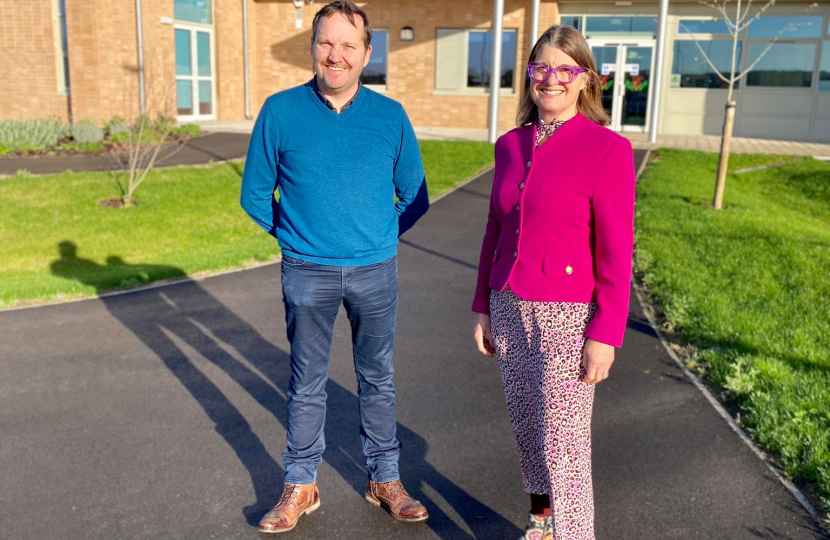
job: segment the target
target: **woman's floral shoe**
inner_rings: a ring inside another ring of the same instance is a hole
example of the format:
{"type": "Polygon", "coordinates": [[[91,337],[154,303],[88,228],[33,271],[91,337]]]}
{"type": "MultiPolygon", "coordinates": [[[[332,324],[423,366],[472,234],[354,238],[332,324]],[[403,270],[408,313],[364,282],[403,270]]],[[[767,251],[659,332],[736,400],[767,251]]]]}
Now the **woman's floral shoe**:
{"type": "Polygon", "coordinates": [[[552,518],[548,516],[540,518],[530,513],[528,516],[528,520],[525,532],[519,540],[553,540],[552,518]]]}

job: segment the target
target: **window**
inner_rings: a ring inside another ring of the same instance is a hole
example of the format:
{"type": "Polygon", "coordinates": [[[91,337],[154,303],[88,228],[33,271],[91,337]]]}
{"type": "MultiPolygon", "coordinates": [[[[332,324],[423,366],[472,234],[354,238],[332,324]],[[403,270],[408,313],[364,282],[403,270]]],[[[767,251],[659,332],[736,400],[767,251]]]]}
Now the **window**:
{"type": "Polygon", "coordinates": [[[212,19],[211,0],[174,0],[174,16],[176,20],[208,24],[212,24],[212,19]]]}
{"type": "MultiPolygon", "coordinates": [[[[811,88],[816,52],[816,45],[812,43],[776,43],[747,76],[747,86],[776,87],[792,87],[811,88]]],[[[754,43],[749,46],[748,66],[752,64],[766,48],[768,44],[754,43]]]]}
{"type": "Polygon", "coordinates": [[[598,35],[609,35],[616,36],[620,35],[629,36],[656,37],[657,23],[656,16],[587,16],[585,23],[584,34],[588,37],[594,37],[598,35]]]}
{"type": "Polygon", "coordinates": [[[581,31],[582,27],[581,21],[583,16],[567,15],[562,15],[560,19],[560,24],[564,26],[570,26],[575,28],[581,31]]]}
{"type": "MultiPolygon", "coordinates": [[[[490,84],[492,53],[492,31],[470,31],[468,35],[467,68],[467,88],[489,88],[490,84]]],[[[516,31],[503,31],[501,74],[500,88],[513,88],[513,83],[516,65],[516,31]]]]}
{"type": "MultiPolygon", "coordinates": [[[[707,62],[694,42],[685,40],[675,41],[672,74],[680,74],[680,88],[727,88],[728,84],[718,77],[707,62]]],[[[732,40],[710,40],[708,41],[699,41],[701,47],[714,65],[724,76],[729,77],[732,53],[732,40]]],[[[739,41],[737,53],[736,76],[739,70],[742,46],[739,41]]]]}
{"type": "Polygon", "coordinates": [[[821,62],[818,89],[823,92],[830,91],[830,42],[826,41],[822,43],[821,62]]]}
{"type": "Polygon", "coordinates": [[[822,36],[822,16],[780,17],[767,17],[763,16],[753,21],[747,30],[749,38],[774,38],[780,34],[782,39],[803,39],[818,38],[822,36]]]}
{"type": "Polygon", "coordinates": [[[387,84],[388,52],[388,30],[373,30],[372,41],[372,52],[369,62],[362,72],[360,79],[363,84],[368,85],[386,88],[387,84]]]}
{"type": "Polygon", "coordinates": [[[66,18],[66,0],[53,0],[53,28],[54,34],[55,62],[57,85],[56,89],[59,95],[66,96],[69,91],[69,75],[67,25],[66,18]]]}
{"type": "MultiPolygon", "coordinates": [[[[435,89],[439,91],[485,94],[489,88],[491,71],[492,31],[483,30],[449,29],[436,29],[436,58],[435,89]]],[[[515,86],[517,55],[517,30],[504,30],[502,48],[502,69],[500,75],[500,87],[505,90],[513,90],[515,86]]]]}
{"type": "Polygon", "coordinates": [[[705,20],[681,19],[679,30],[680,34],[706,34],[727,36],[731,36],[726,23],[722,20],[705,20]]]}

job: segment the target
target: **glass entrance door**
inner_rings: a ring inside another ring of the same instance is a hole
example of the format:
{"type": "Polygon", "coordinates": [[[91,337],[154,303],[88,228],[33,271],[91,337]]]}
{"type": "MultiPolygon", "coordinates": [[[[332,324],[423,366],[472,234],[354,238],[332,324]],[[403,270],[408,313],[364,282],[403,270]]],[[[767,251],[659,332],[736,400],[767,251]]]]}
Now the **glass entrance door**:
{"type": "Polygon", "coordinates": [[[212,120],[216,118],[214,101],[213,30],[205,27],[181,25],[176,24],[175,31],[176,85],[177,116],[179,121],[206,120],[212,120]]]}
{"type": "Polygon", "coordinates": [[[651,73],[653,61],[653,42],[637,43],[617,43],[590,41],[592,51],[593,51],[602,89],[602,103],[613,121],[609,127],[615,131],[635,131],[644,132],[648,123],[650,111],[651,81],[651,73]]]}

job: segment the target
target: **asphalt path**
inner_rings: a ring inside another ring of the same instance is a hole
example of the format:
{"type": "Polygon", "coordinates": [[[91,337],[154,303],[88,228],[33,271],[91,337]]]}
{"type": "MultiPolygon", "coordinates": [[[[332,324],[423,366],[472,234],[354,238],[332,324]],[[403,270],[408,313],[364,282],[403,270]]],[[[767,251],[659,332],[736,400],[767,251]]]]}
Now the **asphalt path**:
{"type": "MultiPolygon", "coordinates": [[[[76,303],[0,312],[0,540],[59,538],[66,540],[255,538],[257,521],[278,500],[283,472],[280,455],[286,440],[285,390],[290,372],[278,264],[250,270],[76,303]]],[[[492,178],[492,171],[434,204],[429,212],[400,244],[400,298],[395,360],[402,476],[407,489],[426,504],[432,517],[424,524],[402,524],[363,500],[366,478],[358,432],[356,385],[347,320],[342,312],[338,320],[328,386],[327,448],[318,478],[323,507],[301,521],[287,539],[515,539],[526,519],[527,503],[496,364],[476,351],[472,339],[473,315],[469,312],[492,178]]],[[[594,418],[594,472],[598,540],[738,539],[817,540],[824,537],[810,517],[718,415],[666,354],[634,299],[625,340],[609,380],[598,386],[594,418]]],[[[52,269],[72,280],[72,269],[56,263],[52,269]]]]}

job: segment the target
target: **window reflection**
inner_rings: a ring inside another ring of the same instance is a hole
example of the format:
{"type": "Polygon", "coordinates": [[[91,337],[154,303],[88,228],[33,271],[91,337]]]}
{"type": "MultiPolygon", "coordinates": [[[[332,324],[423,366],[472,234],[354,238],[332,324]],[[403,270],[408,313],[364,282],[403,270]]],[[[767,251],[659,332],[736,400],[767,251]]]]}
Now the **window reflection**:
{"type": "Polygon", "coordinates": [[[587,16],[585,26],[585,33],[590,36],[600,34],[607,35],[611,34],[616,35],[632,35],[653,37],[656,35],[657,23],[655,16],[587,16]]]}
{"type": "Polygon", "coordinates": [[[564,26],[570,26],[576,28],[577,30],[581,30],[581,22],[582,16],[566,15],[561,16],[560,24],[564,26]]]}
{"type": "MultiPolygon", "coordinates": [[[[488,88],[490,84],[492,37],[492,31],[470,31],[468,39],[468,67],[467,86],[488,88]]],[[[514,76],[516,64],[516,38],[517,32],[513,30],[503,32],[502,57],[501,88],[513,88],[514,76]]]]}
{"type": "MultiPolygon", "coordinates": [[[[776,43],[747,76],[747,86],[777,87],[803,87],[808,89],[811,85],[815,59],[816,47],[813,43],[798,44],[794,43],[776,43]]],[[[753,63],[766,48],[767,44],[750,44],[748,66],[753,63]]]]}
{"type": "Polygon", "coordinates": [[[682,19],[680,21],[680,33],[704,34],[721,35],[727,36],[731,35],[725,21],[721,20],[704,20],[682,19]]]}
{"type": "Polygon", "coordinates": [[[360,80],[364,84],[386,86],[387,82],[388,54],[388,34],[387,30],[374,30],[371,43],[372,49],[371,57],[369,62],[362,72],[360,80]]]}
{"type": "Polygon", "coordinates": [[[780,34],[782,39],[815,38],[821,37],[822,33],[822,16],[802,16],[800,17],[762,17],[753,21],[749,27],[748,31],[748,37],[753,38],[774,38],[780,34]]]}
{"type": "Polygon", "coordinates": [[[211,0],[174,0],[174,17],[179,20],[193,22],[208,24],[212,24],[211,0]]]}
{"type": "Polygon", "coordinates": [[[830,91],[830,42],[826,41],[822,43],[821,63],[818,87],[819,91],[830,91]]]}
{"type": "MultiPolygon", "coordinates": [[[[728,84],[718,77],[693,41],[676,41],[674,51],[673,74],[680,74],[680,87],[685,88],[727,88],[728,84]]],[[[703,50],[717,69],[728,78],[731,66],[732,50],[732,40],[709,40],[699,42],[703,50]]],[[[741,58],[742,43],[738,42],[737,59],[741,58]]]]}

